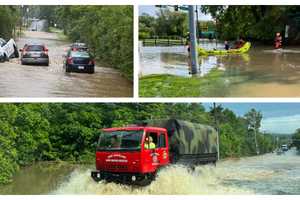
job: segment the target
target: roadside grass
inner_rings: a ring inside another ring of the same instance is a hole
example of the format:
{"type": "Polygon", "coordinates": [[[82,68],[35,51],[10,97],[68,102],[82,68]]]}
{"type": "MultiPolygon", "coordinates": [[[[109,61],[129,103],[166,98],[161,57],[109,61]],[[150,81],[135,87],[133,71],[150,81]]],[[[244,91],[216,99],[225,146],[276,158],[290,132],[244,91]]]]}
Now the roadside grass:
{"type": "Polygon", "coordinates": [[[49,27],[49,30],[47,30],[51,33],[56,33],[58,37],[59,40],[65,41],[69,41],[68,37],[63,33],[63,30],[53,27],[49,27]]]}
{"type": "Polygon", "coordinates": [[[214,68],[212,71],[203,77],[194,76],[190,77],[183,77],[165,74],[159,75],[152,75],[141,77],[139,80],[139,96],[142,97],[214,97],[216,96],[221,97],[226,95],[226,80],[223,76],[225,72],[214,68]]]}

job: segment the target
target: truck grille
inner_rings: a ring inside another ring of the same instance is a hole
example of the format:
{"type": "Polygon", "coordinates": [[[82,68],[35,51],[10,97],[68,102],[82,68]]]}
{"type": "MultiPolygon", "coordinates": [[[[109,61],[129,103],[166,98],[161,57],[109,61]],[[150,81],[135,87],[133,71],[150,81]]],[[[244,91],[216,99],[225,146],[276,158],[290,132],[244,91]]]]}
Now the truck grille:
{"type": "Polygon", "coordinates": [[[108,170],[127,170],[128,168],[128,166],[126,165],[107,165],[106,168],[108,170]]]}

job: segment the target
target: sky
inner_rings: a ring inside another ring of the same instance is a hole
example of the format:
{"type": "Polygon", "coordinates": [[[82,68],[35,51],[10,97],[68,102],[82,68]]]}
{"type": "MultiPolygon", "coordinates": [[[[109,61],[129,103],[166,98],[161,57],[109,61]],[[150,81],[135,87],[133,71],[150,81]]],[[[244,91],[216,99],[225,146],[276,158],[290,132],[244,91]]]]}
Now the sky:
{"type": "MultiPolygon", "coordinates": [[[[290,134],[294,133],[297,128],[300,128],[300,103],[220,103],[223,107],[228,108],[236,113],[237,115],[242,116],[246,113],[252,108],[254,108],[262,113],[263,115],[261,131],[265,131],[273,133],[290,134]]],[[[212,103],[204,103],[205,108],[208,109],[212,106],[212,103]]]]}
{"type": "MultiPolygon", "coordinates": [[[[158,8],[153,5],[149,5],[147,6],[139,6],[139,15],[143,15],[141,14],[146,13],[152,16],[155,16],[157,11],[159,11],[160,8],[158,8]]],[[[212,20],[211,16],[210,15],[206,15],[200,12],[199,13],[199,20],[207,21],[208,20],[212,20]]],[[[169,9],[172,9],[170,6],[169,9]]]]}

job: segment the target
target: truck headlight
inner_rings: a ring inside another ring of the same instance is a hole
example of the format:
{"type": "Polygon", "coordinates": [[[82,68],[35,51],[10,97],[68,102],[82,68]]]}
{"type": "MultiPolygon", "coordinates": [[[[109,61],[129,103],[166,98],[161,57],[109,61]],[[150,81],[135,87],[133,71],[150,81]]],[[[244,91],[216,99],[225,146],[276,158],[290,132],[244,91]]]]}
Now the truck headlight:
{"type": "Polygon", "coordinates": [[[136,176],[132,176],[132,181],[136,181],[136,176]]]}

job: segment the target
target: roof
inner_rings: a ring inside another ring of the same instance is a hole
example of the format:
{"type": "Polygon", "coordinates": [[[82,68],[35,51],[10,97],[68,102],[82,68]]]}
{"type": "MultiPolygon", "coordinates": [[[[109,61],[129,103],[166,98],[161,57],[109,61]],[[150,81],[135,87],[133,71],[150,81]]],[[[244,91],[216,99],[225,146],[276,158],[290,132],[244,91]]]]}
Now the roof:
{"type": "Polygon", "coordinates": [[[109,128],[101,129],[106,132],[119,131],[124,131],[139,130],[151,130],[166,131],[166,129],[164,128],[156,127],[146,126],[148,127],[142,126],[129,126],[125,127],[119,127],[109,128]]]}

